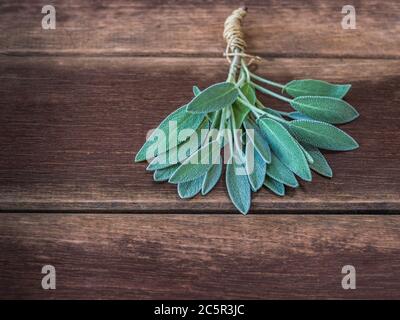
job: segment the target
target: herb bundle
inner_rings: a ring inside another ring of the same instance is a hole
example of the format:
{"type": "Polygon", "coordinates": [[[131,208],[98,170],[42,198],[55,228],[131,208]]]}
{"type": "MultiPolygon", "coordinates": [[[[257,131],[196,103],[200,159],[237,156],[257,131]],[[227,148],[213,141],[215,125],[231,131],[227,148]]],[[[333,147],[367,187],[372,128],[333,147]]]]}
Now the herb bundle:
{"type": "Polygon", "coordinates": [[[320,149],[340,151],[352,150],[358,147],[357,142],[349,135],[333,125],[347,123],[358,117],[357,111],[349,104],[342,99],[350,89],[350,84],[335,85],[324,81],[307,79],[301,80],[294,80],[286,84],[277,83],[259,76],[251,72],[247,66],[258,58],[245,53],[246,44],[243,38],[242,21],[246,13],[246,8],[239,8],[232,13],[225,22],[224,36],[227,42],[226,56],[230,62],[230,70],[226,81],[212,85],[201,92],[195,85],[193,89],[194,97],[188,104],[181,107],[171,114],[148,136],[147,140],[136,156],[135,161],[150,161],[147,170],[154,171],[154,181],[166,181],[177,185],[178,193],[181,198],[190,198],[199,193],[205,195],[212,190],[219,180],[223,171],[223,160],[226,164],[226,184],[229,196],[236,208],[245,215],[249,211],[251,203],[251,193],[256,192],[264,186],[279,196],[285,195],[285,187],[299,187],[297,177],[307,181],[312,180],[311,169],[324,177],[332,177],[332,171],[320,149]],[[264,106],[257,97],[256,92],[268,95],[289,104],[293,109],[292,113],[281,111],[264,106]],[[271,88],[278,88],[282,93],[272,92],[271,88]]]}

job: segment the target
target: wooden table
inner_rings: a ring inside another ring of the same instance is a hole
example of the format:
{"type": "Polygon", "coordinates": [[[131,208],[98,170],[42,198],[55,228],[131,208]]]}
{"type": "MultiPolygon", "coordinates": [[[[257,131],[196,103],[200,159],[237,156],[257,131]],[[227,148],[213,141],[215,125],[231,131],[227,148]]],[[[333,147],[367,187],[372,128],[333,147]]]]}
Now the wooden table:
{"type": "MultiPolygon", "coordinates": [[[[193,83],[203,87],[225,79],[228,67],[222,55],[225,45],[221,35],[224,20],[240,3],[236,1],[79,1],[52,1],[57,13],[56,30],[42,30],[41,25],[43,0],[3,1],[0,5],[0,298],[257,298],[400,298],[400,89],[400,3],[396,0],[353,1],[357,16],[357,29],[341,29],[342,5],[333,1],[245,1],[250,11],[245,21],[245,31],[251,53],[261,56],[258,73],[280,82],[306,77],[354,84],[347,99],[362,114],[358,120],[346,126],[346,130],[360,142],[360,148],[354,152],[326,154],[334,172],[331,181],[318,176],[282,198],[264,190],[253,196],[252,211],[245,217],[235,212],[222,183],[208,196],[185,201],[179,199],[174,186],[153,181],[144,163],[134,164],[133,157],[144,141],[146,132],[157,125],[165,116],[190,98],[193,83]],[[57,273],[57,290],[43,290],[41,268],[47,264],[54,265],[57,273]],[[343,290],[341,268],[349,263],[357,271],[357,290],[343,290]]],[[[279,107],[275,100],[266,101],[279,107]]]]}

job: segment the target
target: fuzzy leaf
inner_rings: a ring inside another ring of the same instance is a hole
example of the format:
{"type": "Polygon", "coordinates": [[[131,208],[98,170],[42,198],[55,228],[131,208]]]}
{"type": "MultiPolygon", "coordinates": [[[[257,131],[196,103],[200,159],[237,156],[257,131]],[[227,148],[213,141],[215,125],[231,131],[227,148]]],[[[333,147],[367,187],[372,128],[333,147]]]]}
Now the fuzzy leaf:
{"type": "Polygon", "coordinates": [[[349,122],[353,120],[359,116],[358,112],[349,104],[341,99],[329,97],[313,96],[303,96],[293,99],[290,104],[293,108],[298,111],[316,120],[322,121],[334,124],[341,124],[349,122]]]}
{"type": "Polygon", "coordinates": [[[266,112],[282,119],[284,119],[282,115],[277,111],[271,108],[265,108],[265,110],[266,112]]]}
{"type": "Polygon", "coordinates": [[[212,162],[216,161],[211,157],[217,158],[219,155],[219,151],[221,147],[220,142],[216,140],[214,140],[201,148],[184,161],[180,167],[176,170],[169,180],[170,183],[179,183],[193,180],[205,175],[214,163],[212,162]]]}
{"type": "Polygon", "coordinates": [[[153,179],[156,181],[166,181],[170,179],[170,178],[180,165],[179,163],[177,164],[176,164],[167,168],[156,170],[153,175],[153,179]]]}
{"type": "Polygon", "coordinates": [[[274,120],[266,118],[260,118],[258,122],[266,134],[268,138],[269,143],[272,150],[282,163],[286,165],[287,167],[304,180],[311,181],[311,174],[309,166],[303,152],[295,140],[285,128],[281,124],[274,120]]]}
{"type": "Polygon", "coordinates": [[[200,192],[201,188],[202,188],[202,184],[204,177],[200,177],[196,179],[191,181],[190,181],[179,183],[177,189],[178,187],[178,193],[180,197],[184,199],[193,197],[200,192]]]}
{"type": "Polygon", "coordinates": [[[308,163],[311,164],[315,161],[314,160],[307,150],[304,148],[302,144],[301,144],[297,141],[299,146],[302,150],[305,156],[308,163]]]}
{"type": "Polygon", "coordinates": [[[265,180],[264,185],[277,195],[282,196],[286,195],[285,194],[285,185],[280,182],[279,182],[268,176],[266,176],[265,180]]]}
{"type": "Polygon", "coordinates": [[[221,177],[223,165],[222,164],[222,158],[218,164],[213,164],[204,177],[204,178],[202,186],[202,195],[205,195],[213,189],[221,177]]]}
{"type": "Polygon", "coordinates": [[[156,139],[157,133],[155,132],[149,137],[137,154],[134,161],[138,162],[146,160],[147,151],[151,147],[156,149],[157,145],[159,150],[154,149],[155,151],[153,155],[156,156],[160,153],[168,150],[178,145],[182,141],[178,141],[179,131],[189,128],[195,130],[199,127],[202,122],[204,118],[204,114],[191,114],[186,111],[186,106],[182,106],[163,120],[157,129],[164,132],[164,136],[160,140],[156,139]],[[176,122],[176,126],[172,128],[171,133],[170,130],[169,125],[171,121],[176,122]],[[165,149],[163,150],[162,146],[165,146],[165,149]]]}
{"type": "Polygon", "coordinates": [[[197,96],[201,93],[201,90],[197,87],[199,86],[193,86],[193,93],[196,97],[197,96]]]}
{"type": "Polygon", "coordinates": [[[319,149],[311,145],[305,144],[303,144],[303,146],[311,156],[314,160],[314,162],[310,165],[311,169],[315,171],[323,176],[331,178],[333,174],[332,170],[327,161],[323,155],[319,150],[319,149]]]}
{"type": "Polygon", "coordinates": [[[246,170],[248,174],[249,180],[251,187],[251,189],[255,192],[261,188],[264,182],[265,178],[266,167],[266,163],[257,150],[249,138],[246,143],[246,170]]]}
{"type": "Polygon", "coordinates": [[[338,85],[319,80],[305,79],[301,80],[294,80],[286,84],[282,91],[287,93],[293,97],[306,96],[325,96],[338,98],[340,99],[344,97],[349,90],[351,86],[350,84],[338,85]]]}
{"type": "Polygon", "coordinates": [[[241,213],[245,214],[249,211],[251,203],[251,195],[250,184],[247,175],[240,175],[236,173],[236,169],[245,170],[244,165],[239,165],[234,162],[232,163],[228,163],[226,167],[226,183],[229,196],[231,200],[235,206],[241,213]]]}
{"type": "Polygon", "coordinates": [[[201,130],[208,130],[209,125],[209,121],[205,120],[200,126],[186,141],[171,149],[164,153],[160,154],[152,160],[146,170],[152,171],[160,169],[166,168],[177,163],[181,163],[197,150],[205,142],[200,140],[203,138],[203,141],[206,137],[206,134],[201,130]]]}
{"type": "Polygon", "coordinates": [[[313,119],[306,115],[305,115],[298,111],[293,111],[295,112],[291,112],[287,115],[294,120],[313,120],[313,119]]]}
{"type": "MultiPolygon", "coordinates": [[[[233,109],[235,124],[236,128],[240,128],[244,120],[250,111],[250,110],[247,106],[240,102],[240,100],[236,100],[233,105],[233,109]]],[[[250,103],[250,104],[254,105],[255,101],[256,101],[256,97],[254,88],[248,83],[245,83],[240,89],[250,103]]]]}
{"type": "Polygon", "coordinates": [[[346,151],[358,148],[358,143],[350,136],[348,134],[332,125],[323,122],[307,120],[296,120],[289,122],[290,130],[296,137],[300,141],[323,149],[341,151],[346,151]]]}
{"type": "Polygon", "coordinates": [[[235,122],[235,126],[237,129],[240,128],[248,114],[250,110],[245,106],[238,101],[235,101],[233,105],[233,114],[235,122]]]}
{"type": "Polygon", "coordinates": [[[270,177],[277,181],[282,183],[288,186],[295,188],[299,186],[299,184],[295,177],[295,176],[292,171],[290,171],[273,153],[272,155],[272,160],[270,164],[268,166],[266,170],[266,174],[270,177]]]}
{"type": "Polygon", "coordinates": [[[262,130],[256,125],[247,120],[246,119],[243,123],[244,127],[245,127],[246,131],[249,130],[253,129],[254,135],[253,140],[250,134],[245,135],[250,139],[252,139],[252,141],[256,149],[266,163],[270,163],[271,159],[271,151],[269,146],[267,137],[266,136],[262,130]]]}
{"type": "Polygon", "coordinates": [[[247,81],[240,89],[241,91],[247,99],[250,104],[254,105],[256,101],[256,95],[254,87],[249,83],[247,81]]]}
{"type": "Polygon", "coordinates": [[[238,96],[238,90],[233,83],[224,82],[215,84],[209,87],[203,91],[190,102],[187,106],[187,111],[191,113],[206,113],[220,110],[221,109],[232,104],[238,96]]]}

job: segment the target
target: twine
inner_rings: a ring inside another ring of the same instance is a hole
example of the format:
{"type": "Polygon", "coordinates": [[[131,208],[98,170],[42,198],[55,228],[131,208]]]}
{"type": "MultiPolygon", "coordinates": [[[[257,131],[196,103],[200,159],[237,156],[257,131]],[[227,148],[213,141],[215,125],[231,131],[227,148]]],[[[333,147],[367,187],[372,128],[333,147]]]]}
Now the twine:
{"type": "Polygon", "coordinates": [[[252,64],[253,62],[261,60],[261,58],[257,56],[246,54],[245,51],[247,45],[244,39],[244,34],[242,28],[242,21],[247,13],[247,8],[241,6],[241,8],[234,10],[230,16],[226,20],[224,25],[224,29],[223,36],[227,43],[226,49],[224,55],[231,64],[231,56],[238,56],[249,59],[248,65],[252,64]]]}

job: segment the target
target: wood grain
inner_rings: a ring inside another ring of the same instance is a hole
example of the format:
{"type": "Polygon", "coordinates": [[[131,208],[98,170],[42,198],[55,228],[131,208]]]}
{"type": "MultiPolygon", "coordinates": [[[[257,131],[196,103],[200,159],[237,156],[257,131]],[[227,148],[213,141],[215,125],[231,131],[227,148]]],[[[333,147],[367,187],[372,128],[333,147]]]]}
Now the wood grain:
{"type": "Polygon", "coordinates": [[[89,215],[9,214],[2,217],[0,228],[0,264],[2,268],[0,275],[0,298],[31,298],[50,299],[54,298],[171,299],[192,299],[341,298],[400,298],[400,249],[400,216],[370,216],[270,215],[266,216],[214,215],[89,215]],[[41,289],[41,267],[46,264],[55,265],[57,278],[57,290],[47,291],[41,289]],[[356,290],[342,290],[342,266],[349,264],[356,268],[356,290]]]}
{"type": "MultiPolygon", "coordinates": [[[[226,77],[227,65],[221,55],[225,45],[221,35],[224,20],[242,1],[159,0],[51,1],[57,11],[57,30],[45,31],[41,26],[43,0],[0,1],[0,298],[46,299],[61,298],[203,299],[328,298],[400,298],[400,215],[400,204],[400,174],[399,161],[400,135],[400,75],[400,2],[395,0],[355,0],[357,30],[342,30],[342,4],[328,0],[272,1],[246,0],[250,12],[245,21],[245,30],[250,52],[265,57],[257,72],[282,83],[303,77],[354,84],[347,99],[362,115],[357,121],[342,127],[358,140],[361,148],[351,152],[326,154],[335,174],[331,181],[315,175],[312,183],[303,183],[299,189],[289,191],[287,197],[279,198],[264,190],[254,196],[251,214],[244,218],[235,211],[227,196],[223,180],[209,196],[186,201],[178,199],[174,185],[154,182],[144,163],[134,164],[133,159],[148,132],[168,114],[191,98],[191,86],[196,84],[203,88],[226,77]],[[41,290],[41,269],[44,264],[53,264],[57,271],[57,291],[41,290]],[[355,265],[357,272],[357,290],[341,289],[341,267],[347,264],[355,265]],[[341,212],[351,215],[323,214],[341,212]]],[[[283,105],[271,99],[262,98],[268,106],[286,109],[283,105]]]]}
{"type": "MultiPolygon", "coordinates": [[[[56,7],[57,17],[57,30],[42,30],[41,25],[43,0],[24,0],[22,1],[1,1],[0,6],[0,53],[10,55],[50,55],[54,54],[91,55],[188,56],[186,55],[220,57],[225,45],[222,35],[223,24],[226,18],[233,10],[242,5],[242,1],[205,1],[199,0],[179,1],[142,0],[138,1],[124,0],[109,1],[95,0],[90,1],[72,0],[67,1],[55,0],[50,3],[56,7]]],[[[295,56],[322,57],[377,57],[400,58],[400,25],[398,21],[400,14],[400,3],[396,0],[357,0],[350,3],[355,7],[357,28],[353,30],[342,29],[341,22],[344,15],[340,12],[345,4],[327,0],[313,1],[303,0],[299,1],[281,0],[264,1],[260,0],[247,0],[249,14],[245,21],[245,29],[250,51],[261,56],[290,57],[295,56]]]]}
{"type": "MultiPolygon", "coordinates": [[[[191,86],[195,84],[204,87],[224,79],[227,67],[222,59],[176,58],[75,58],[71,57],[45,58],[22,58],[2,57],[0,61],[1,96],[0,105],[0,210],[40,211],[119,210],[141,212],[168,211],[177,212],[232,212],[233,207],[228,199],[223,181],[209,196],[184,201],[178,198],[174,185],[153,182],[151,174],[145,171],[146,163],[133,164],[133,157],[145,140],[146,132],[154,127],[168,114],[191,98],[191,86]]],[[[359,141],[361,147],[357,151],[326,154],[334,172],[334,178],[330,180],[315,175],[313,183],[302,183],[301,188],[289,191],[286,197],[280,198],[264,190],[253,196],[253,212],[300,212],[307,211],[342,212],[350,210],[364,212],[400,212],[400,169],[398,165],[398,150],[400,146],[400,96],[398,87],[400,62],[396,60],[351,60],[351,68],[346,60],[324,59],[274,59],[263,62],[258,72],[282,83],[294,78],[310,77],[354,84],[347,100],[359,109],[361,117],[354,122],[342,127],[359,141]]],[[[265,99],[266,104],[276,107],[284,106],[275,100],[265,99]]]]}

